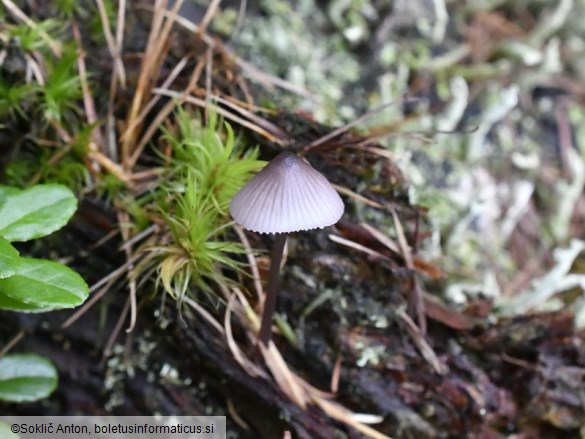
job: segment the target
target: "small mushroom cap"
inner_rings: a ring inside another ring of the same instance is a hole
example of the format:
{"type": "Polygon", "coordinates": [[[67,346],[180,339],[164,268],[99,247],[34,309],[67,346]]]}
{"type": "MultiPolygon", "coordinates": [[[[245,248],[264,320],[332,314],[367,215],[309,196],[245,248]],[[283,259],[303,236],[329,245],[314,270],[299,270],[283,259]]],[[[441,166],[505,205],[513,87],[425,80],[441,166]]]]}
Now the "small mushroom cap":
{"type": "Polygon", "coordinates": [[[247,183],[233,198],[230,205],[230,212],[236,222],[245,228],[260,233],[286,233],[325,227],[336,223],[341,217],[344,211],[344,204],[336,191],[325,177],[304,160],[289,152],[283,152],[276,157],[247,183]]]}

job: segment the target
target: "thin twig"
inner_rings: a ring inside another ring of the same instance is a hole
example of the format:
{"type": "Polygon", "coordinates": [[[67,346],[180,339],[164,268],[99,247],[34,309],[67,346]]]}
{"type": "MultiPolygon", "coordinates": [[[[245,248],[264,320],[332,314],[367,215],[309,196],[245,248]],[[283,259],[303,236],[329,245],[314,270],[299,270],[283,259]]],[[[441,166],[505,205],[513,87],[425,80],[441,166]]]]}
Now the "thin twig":
{"type": "Polygon", "coordinates": [[[389,249],[395,253],[400,254],[400,250],[398,245],[388,236],[367,223],[360,223],[360,226],[370,233],[373,237],[389,249]]]}
{"type": "MultiPolygon", "coordinates": [[[[226,47],[222,45],[222,49],[227,56],[232,59],[237,66],[258,82],[266,86],[275,86],[312,100],[315,101],[320,100],[316,95],[281,78],[265,73],[246,61],[242,59],[226,47]]],[[[185,18],[180,16],[176,16],[172,19],[182,27],[196,34],[199,33],[199,26],[185,18]]],[[[199,35],[206,44],[211,45],[215,44],[215,40],[205,32],[199,35]]],[[[169,12],[165,12],[166,17],[170,16],[169,12]]],[[[145,9],[151,10],[151,7],[146,6],[145,9]]]]}
{"type": "Polygon", "coordinates": [[[398,309],[397,314],[414,343],[417,347],[425,360],[431,365],[437,374],[444,375],[448,372],[447,366],[441,362],[434,351],[428,343],[413,320],[402,309],[398,309]]]}
{"type": "Polygon", "coordinates": [[[229,107],[243,116],[257,125],[271,132],[275,136],[279,137],[283,140],[289,141],[288,134],[279,127],[265,119],[259,116],[254,113],[243,108],[231,100],[225,99],[221,97],[216,95],[212,95],[211,99],[221,103],[229,107]]]}
{"type": "Polygon", "coordinates": [[[224,329],[215,319],[212,315],[195,301],[188,297],[183,297],[183,301],[192,308],[204,318],[215,329],[222,335],[226,335],[224,329]]]}
{"type": "Polygon", "coordinates": [[[355,192],[348,188],[339,185],[333,184],[334,188],[339,192],[366,204],[372,207],[380,209],[384,209],[384,205],[377,202],[369,199],[355,192]]]}
{"type": "MultiPolygon", "coordinates": [[[[216,107],[215,111],[219,114],[232,121],[238,123],[238,124],[258,133],[274,143],[283,144],[282,140],[277,138],[265,130],[231,113],[220,107],[216,107]]],[[[163,89],[156,88],[152,91],[157,94],[179,99],[182,97],[181,93],[163,89]]],[[[184,101],[198,106],[206,109],[207,105],[204,100],[191,96],[183,97],[184,101]]]]}
{"type": "MultiPolygon", "coordinates": [[[[136,254],[133,260],[128,261],[102,278],[88,289],[91,294],[105,285],[110,285],[125,273],[130,265],[135,263],[143,256],[136,254]]],[[[107,291],[107,289],[101,290],[97,293],[92,295],[80,308],[61,325],[61,329],[65,329],[71,325],[88,311],[107,291]]]]}
{"type": "MultiPolygon", "coordinates": [[[[124,132],[120,137],[120,140],[124,140],[131,135],[138,125],[142,124],[142,123],[150,111],[158,102],[161,99],[159,95],[155,95],[142,110],[138,116],[132,122],[132,124],[127,127],[124,132]]],[[[165,80],[161,86],[163,88],[168,88],[178,76],[186,65],[190,57],[186,56],[181,59],[173,69],[169,75],[165,80]]]]}
{"type": "Polygon", "coordinates": [[[406,266],[411,272],[412,279],[411,300],[420,330],[423,335],[425,335],[427,326],[426,322],[425,307],[424,301],[420,287],[414,273],[415,268],[412,254],[410,246],[409,246],[401,223],[396,213],[395,209],[391,209],[393,219],[399,244],[401,249],[401,253],[405,261],[406,266]]]}
{"type": "Polygon", "coordinates": [[[310,150],[342,134],[348,131],[357,125],[388,108],[408,101],[409,98],[403,98],[396,101],[382,105],[377,108],[370,111],[350,122],[345,125],[334,130],[326,135],[315,140],[304,147],[301,151],[301,155],[306,153],[310,150]]]}
{"type": "Polygon", "coordinates": [[[337,236],[329,233],[328,238],[335,242],[365,253],[377,259],[385,260],[389,260],[388,257],[378,252],[360,244],[350,240],[337,236]]]}
{"type": "MultiPolygon", "coordinates": [[[[205,65],[206,59],[201,57],[194,69],[187,86],[181,98],[177,100],[173,100],[167,103],[159,112],[145,131],[140,141],[135,149],[131,159],[131,163],[135,163],[142,152],[154,135],[160,128],[160,126],[170,113],[174,110],[175,106],[181,105],[185,96],[194,88],[202,73],[205,65]]],[[[160,98],[157,94],[155,98],[160,98]]]]}
{"type": "Polygon", "coordinates": [[[23,339],[25,334],[24,330],[21,330],[4,346],[0,352],[0,358],[1,358],[5,355],[19,342],[23,339]]]}
{"type": "MultiPolygon", "coordinates": [[[[134,120],[139,116],[144,104],[149,98],[152,92],[152,88],[160,74],[160,67],[169,48],[168,40],[171,29],[183,0],[177,0],[174,5],[171,11],[166,11],[167,0],[157,0],[154,6],[153,17],[149,35],[141,66],[135,93],[127,120],[127,125],[130,126],[134,124],[134,120]],[[165,22],[165,20],[168,14],[168,18],[165,22]]],[[[122,162],[127,170],[134,165],[132,159],[136,142],[136,136],[137,130],[133,130],[132,135],[127,136],[123,141],[121,146],[122,156],[122,162]]]]}
{"type": "Polygon", "coordinates": [[[110,355],[112,351],[113,346],[121,330],[127,315],[130,308],[130,298],[128,297],[125,303],[124,307],[112,332],[109,337],[104,350],[103,356],[104,358],[110,355]]]}

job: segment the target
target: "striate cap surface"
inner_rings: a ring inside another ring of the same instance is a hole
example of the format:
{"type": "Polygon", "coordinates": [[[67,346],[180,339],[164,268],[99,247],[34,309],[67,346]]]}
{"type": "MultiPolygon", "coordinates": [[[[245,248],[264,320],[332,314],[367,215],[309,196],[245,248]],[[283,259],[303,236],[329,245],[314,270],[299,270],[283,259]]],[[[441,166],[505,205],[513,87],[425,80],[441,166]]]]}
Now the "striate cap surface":
{"type": "Polygon", "coordinates": [[[341,217],[344,211],[344,204],[336,191],[325,177],[304,160],[289,152],[283,152],[274,158],[235,195],[230,204],[230,212],[235,221],[246,229],[260,233],[286,233],[325,227],[336,223],[341,217]]]}

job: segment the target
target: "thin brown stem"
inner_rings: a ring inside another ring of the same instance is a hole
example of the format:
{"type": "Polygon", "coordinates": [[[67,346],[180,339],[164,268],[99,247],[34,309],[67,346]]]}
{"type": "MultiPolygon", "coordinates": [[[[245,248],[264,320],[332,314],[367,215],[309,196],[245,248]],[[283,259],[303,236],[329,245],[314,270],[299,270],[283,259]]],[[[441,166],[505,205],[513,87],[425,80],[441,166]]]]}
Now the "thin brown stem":
{"type": "Polygon", "coordinates": [[[266,298],[263,311],[259,335],[259,341],[267,347],[271,338],[271,332],[272,320],[276,306],[276,299],[279,287],[280,272],[280,268],[287,236],[287,233],[277,233],[274,240],[268,282],[266,298]]]}

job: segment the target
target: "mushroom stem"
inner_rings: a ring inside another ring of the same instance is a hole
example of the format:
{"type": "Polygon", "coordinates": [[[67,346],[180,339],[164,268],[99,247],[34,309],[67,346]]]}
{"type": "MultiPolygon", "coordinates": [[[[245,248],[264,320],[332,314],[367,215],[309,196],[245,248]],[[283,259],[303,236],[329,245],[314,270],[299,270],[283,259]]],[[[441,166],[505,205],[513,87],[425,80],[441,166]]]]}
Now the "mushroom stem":
{"type": "Polygon", "coordinates": [[[280,272],[280,268],[287,236],[287,233],[276,233],[273,247],[269,272],[267,291],[261,322],[259,337],[259,341],[266,346],[270,343],[272,320],[276,306],[276,299],[279,287],[280,272]]]}

